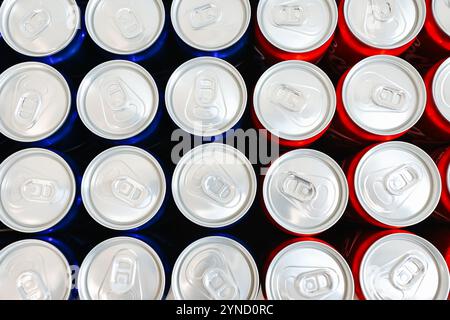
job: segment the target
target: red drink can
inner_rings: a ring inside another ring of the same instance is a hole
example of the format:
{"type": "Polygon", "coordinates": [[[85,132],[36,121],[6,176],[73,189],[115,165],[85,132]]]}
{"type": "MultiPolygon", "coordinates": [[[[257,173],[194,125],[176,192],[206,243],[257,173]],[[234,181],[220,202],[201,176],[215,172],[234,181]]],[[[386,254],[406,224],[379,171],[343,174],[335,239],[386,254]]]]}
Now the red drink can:
{"type": "Polygon", "coordinates": [[[255,31],[257,46],[269,62],[277,62],[287,60],[302,60],[310,62],[318,62],[325,54],[332,42],[338,19],[338,10],[335,0],[311,0],[299,2],[287,2],[283,0],[261,0],[258,5],[257,14],[257,21],[255,25],[255,31]]]}
{"type": "Polygon", "coordinates": [[[432,156],[436,163],[439,170],[441,176],[442,190],[441,199],[439,204],[436,210],[435,215],[440,220],[450,223],[450,147],[446,147],[448,148],[437,150],[439,151],[434,152],[432,156]]]}
{"type": "Polygon", "coordinates": [[[428,218],[435,210],[439,202],[442,188],[440,175],[436,165],[430,156],[421,149],[411,144],[403,142],[387,142],[374,146],[368,147],[344,164],[349,186],[349,200],[351,207],[349,217],[357,221],[368,223],[382,228],[401,228],[413,226],[428,218]]]}

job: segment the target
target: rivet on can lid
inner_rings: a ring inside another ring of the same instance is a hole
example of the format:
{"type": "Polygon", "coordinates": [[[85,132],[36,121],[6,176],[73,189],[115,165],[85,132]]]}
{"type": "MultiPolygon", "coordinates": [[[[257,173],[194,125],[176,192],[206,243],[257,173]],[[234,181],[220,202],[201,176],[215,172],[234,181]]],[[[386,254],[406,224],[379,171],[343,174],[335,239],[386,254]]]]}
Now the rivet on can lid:
{"type": "Polygon", "coordinates": [[[437,71],[434,77],[432,87],[432,92],[434,101],[439,111],[446,120],[450,123],[450,58],[449,58],[443,62],[437,71]]]}
{"type": "Polygon", "coordinates": [[[174,0],[171,9],[171,18],[173,26],[178,36],[188,45],[199,50],[208,51],[218,51],[229,48],[240,40],[247,30],[251,19],[251,6],[249,0],[229,0],[225,1],[211,0],[207,1],[203,0],[174,0]]]}
{"type": "Polygon", "coordinates": [[[241,152],[234,148],[223,144],[214,143],[200,146],[187,153],[179,162],[174,172],[172,182],[172,193],[178,208],[186,218],[201,226],[213,228],[226,227],[240,220],[247,212],[253,204],[256,194],[257,184],[255,172],[249,160],[241,152]]]}
{"type": "Polygon", "coordinates": [[[89,72],[83,80],[78,91],[77,100],[78,112],[82,121],[91,132],[103,138],[111,140],[122,140],[136,136],[148,128],[157,114],[159,102],[159,95],[157,86],[151,75],[140,65],[127,61],[115,60],[101,64],[89,72]]]}
{"type": "Polygon", "coordinates": [[[351,271],[347,263],[341,255],[335,250],[329,246],[323,243],[314,241],[300,241],[287,246],[276,255],[271,262],[268,268],[265,280],[266,295],[269,300],[352,300],[354,295],[354,283],[351,271]]]}
{"type": "Polygon", "coordinates": [[[262,125],[273,134],[284,139],[298,141],[310,139],[318,135],[326,129],[332,121],[336,108],[336,95],[334,87],[331,81],[323,71],[311,63],[300,61],[287,61],[276,64],[263,74],[255,87],[253,101],[255,112],[262,125]]]}
{"type": "Polygon", "coordinates": [[[342,216],[347,206],[348,198],[348,187],[345,175],[337,163],[325,154],[314,150],[300,149],[285,154],[273,163],[266,175],[263,186],[263,198],[270,215],[279,225],[291,232],[301,234],[316,234],[331,228],[342,216]]]}
{"type": "Polygon", "coordinates": [[[4,0],[0,9],[0,32],[4,40],[16,51],[27,56],[40,57],[52,55],[64,49],[71,43],[80,27],[81,23],[80,11],[75,0],[44,0],[36,1],[14,0],[4,0]]]}
{"type": "Polygon", "coordinates": [[[127,55],[141,52],[152,46],[159,37],[164,27],[165,19],[165,11],[164,6],[161,0],[136,0],[132,1],[116,0],[92,0],[88,2],[85,15],[86,27],[91,37],[100,47],[109,52],[120,55],[127,55]]]}
{"type": "Polygon", "coordinates": [[[378,145],[366,153],[357,166],[354,181],[356,194],[359,202],[367,213],[376,220],[384,224],[395,227],[408,227],[421,222],[431,215],[439,203],[441,192],[441,181],[438,169],[429,155],[419,148],[411,144],[402,142],[389,142],[378,145]]]}
{"type": "Polygon", "coordinates": [[[445,32],[450,38],[450,2],[447,0],[432,0],[432,13],[438,25],[444,33],[445,32]]]}
{"type": "Polygon", "coordinates": [[[18,152],[7,158],[0,166],[1,195],[0,216],[1,222],[12,229],[20,232],[31,233],[40,232],[51,228],[63,219],[72,207],[76,192],[76,184],[73,172],[65,160],[53,152],[42,149],[27,149],[18,152]]]}
{"type": "Polygon", "coordinates": [[[392,49],[399,48],[414,40],[421,30],[425,22],[426,16],[426,5],[424,0],[345,0],[344,7],[344,17],[348,26],[356,38],[365,44],[380,49],[392,49]]]}
{"type": "Polygon", "coordinates": [[[116,230],[129,230],[137,228],[149,222],[157,213],[160,209],[164,200],[166,191],[166,184],[163,170],[155,158],[144,150],[135,147],[121,146],[107,150],[96,157],[89,165],[84,174],[81,191],[84,204],[91,217],[104,226],[116,230]]]}
{"type": "Polygon", "coordinates": [[[413,234],[399,233],[385,236],[373,244],[366,252],[360,266],[360,283],[365,298],[371,300],[447,300],[449,292],[449,273],[446,262],[438,250],[430,243],[424,239],[413,234]]]}
{"type": "Polygon", "coordinates": [[[165,286],[165,278],[164,267],[160,258],[153,248],[142,241],[134,238],[126,237],[118,237],[104,241],[91,250],[84,260],[79,271],[78,278],[78,289],[81,300],[159,300],[163,298],[165,286]]]}
{"type": "Polygon", "coordinates": [[[250,253],[240,244],[236,241],[225,237],[206,237],[195,242],[187,247],[178,258],[175,264],[172,275],[172,289],[175,299],[180,300],[255,300],[259,291],[259,276],[256,264],[250,253]]]}
{"type": "Polygon", "coordinates": [[[239,72],[232,65],[221,59],[208,57],[202,57],[190,60],[179,67],[172,75],[167,85],[165,98],[167,111],[174,122],[185,131],[196,135],[210,137],[219,135],[233,128],[241,119],[245,111],[247,103],[247,91],[245,82],[239,72]]]}
{"type": "Polygon", "coordinates": [[[257,14],[258,26],[265,37],[273,46],[287,52],[296,53],[300,53],[309,52],[319,48],[327,42],[333,35],[335,31],[338,19],[338,10],[335,0],[319,0],[295,1],[273,0],[263,0],[259,2],[257,14]]]}
{"type": "Polygon", "coordinates": [[[45,64],[34,62],[29,62],[18,64],[9,68],[0,75],[0,132],[14,141],[25,142],[34,142],[42,140],[49,137],[57,131],[65,122],[69,114],[71,106],[71,91],[64,77],[55,69],[45,64]]]}
{"type": "Polygon", "coordinates": [[[370,133],[383,136],[389,136],[404,133],[415,125],[424,113],[427,97],[425,85],[421,76],[413,66],[401,58],[385,55],[378,55],[364,59],[353,67],[347,75],[343,85],[342,94],[343,103],[346,111],[352,120],[360,127],[370,133]]]}
{"type": "Polygon", "coordinates": [[[69,299],[72,285],[71,272],[69,264],[63,254],[54,246],[46,242],[39,240],[23,240],[14,243],[6,247],[0,251],[0,300],[65,300],[69,299]]]}

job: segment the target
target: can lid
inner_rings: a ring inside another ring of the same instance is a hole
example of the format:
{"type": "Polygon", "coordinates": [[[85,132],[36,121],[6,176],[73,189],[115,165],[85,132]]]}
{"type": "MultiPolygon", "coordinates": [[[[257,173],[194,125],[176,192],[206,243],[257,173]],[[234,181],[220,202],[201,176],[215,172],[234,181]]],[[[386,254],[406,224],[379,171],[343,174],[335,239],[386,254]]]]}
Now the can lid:
{"type": "Polygon", "coordinates": [[[80,11],[75,0],[43,0],[37,1],[15,0],[4,0],[0,9],[0,32],[3,38],[15,51],[28,56],[39,57],[48,56],[57,53],[67,47],[73,40],[81,24],[80,11]]]}
{"type": "Polygon", "coordinates": [[[76,184],[73,172],[65,160],[54,152],[42,149],[26,149],[13,154],[0,164],[1,197],[0,206],[0,221],[13,230],[26,233],[34,233],[44,231],[56,225],[67,215],[74,202],[76,191],[76,184]]]}
{"type": "Polygon", "coordinates": [[[421,30],[424,24],[426,17],[426,5],[424,0],[405,0],[401,1],[385,0],[346,0],[344,4],[344,17],[347,24],[354,36],[366,45],[381,49],[395,49],[403,46],[414,40],[421,30]]]}
{"type": "Polygon", "coordinates": [[[161,0],[136,0],[132,1],[124,0],[92,0],[88,2],[85,15],[86,27],[91,37],[95,43],[105,50],[112,53],[122,55],[135,54],[145,50],[152,46],[161,34],[165,23],[165,11],[164,6],[161,0]]]}
{"type": "Polygon", "coordinates": [[[166,105],[169,115],[176,124],[185,131],[196,135],[208,137],[217,136],[233,128],[241,119],[245,111],[247,103],[247,91],[245,81],[235,67],[221,59],[209,57],[202,57],[190,60],[179,67],[172,75],[167,85],[166,92],[166,105]]]}
{"type": "Polygon", "coordinates": [[[141,66],[132,62],[120,60],[114,60],[99,65],[89,72],[83,80],[80,86],[77,97],[77,108],[81,119],[89,130],[100,137],[111,140],[121,140],[133,137],[147,129],[154,119],[157,113],[159,102],[159,95],[157,86],[152,76],[141,66]]]}
{"type": "Polygon", "coordinates": [[[259,28],[265,37],[272,45],[281,50],[293,53],[300,53],[309,52],[317,49],[324,45],[333,35],[337,26],[338,16],[338,11],[336,1],[332,0],[316,0],[296,1],[272,0],[263,0],[258,3],[257,19],[259,28]]]}
{"type": "Polygon", "coordinates": [[[273,134],[283,139],[297,141],[305,140],[315,137],[326,129],[332,121],[336,108],[336,95],[334,87],[328,76],[319,68],[311,63],[300,61],[286,61],[277,64],[266,71],[259,80],[254,91],[253,103],[256,115],[263,126],[273,134]]]}
{"type": "Polygon", "coordinates": [[[366,153],[357,166],[354,181],[357,198],[364,209],[372,218],[386,225],[397,227],[407,227],[420,223],[432,214],[439,202],[441,191],[441,181],[439,172],[436,165],[429,155],[419,148],[411,144],[402,142],[389,142],[378,145],[366,153]]]}
{"type": "Polygon", "coordinates": [[[24,240],[13,243],[0,251],[0,300],[67,300],[70,296],[72,284],[71,273],[71,269],[67,260],[61,252],[54,246],[46,242],[39,240],[24,240]]]}
{"type": "Polygon", "coordinates": [[[257,184],[256,175],[250,161],[238,150],[225,144],[213,143],[196,147],[185,155],[178,164],[174,172],[172,182],[172,192],[176,205],[186,218],[203,227],[218,228],[229,226],[242,218],[253,204],[256,194],[257,184]]]}
{"type": "Polygon", "coordinates": [[[438,25],[444,33],[446,33],[450,38],[450,4],[448,0],[433,0],[432,5],[432,13],[438,25]]]}
{"type": "Polygon", "coordinates": [[[352,68],[345,79],[342,91],[343,102],[346,112],[357,125],[370,133],[382,136],[389,136],[403,133],[413,127],[424,113],[427,98],[425,85],[421,76],[413,66],[401,58],[385,55],[378,55],[364,59],[352,68]]]}
{"type": "Polygon", "coordinates": [[[16,65],[8,69],[0,75],[0,132],[9,138],[16,141],[23,142],[34,142],[42,140],[51,136],[62,126],[70,113],[71,103],[71,91],[64,77],[55,69],[45,64],[34,62],[29,62],[16,65]]]}
{"type": "Polygon", "coordinates": [[[265,280],[266,295],[269,300],[352,300],[354,296],[354,280],[350,269],[347,263],[339,253],[328,245],[315,241],[301,241],[292,244],[286,247],[277,254],[271,262],[268,268],[265,280]]]}
{"type": "Polygon", "coordinates": [[[137,228],[147,223],[157,214],[164,200],[166,191],[166,183],[164,173],[157,160],[149,153],[139,148],[128,146],[119,146],[105,151],[96,157],[90,164],[86,170],[83,178],[81,190],[84,205],[92,218],[105,227],[117,230],[129,230],[137,228]]]}
{"type": "Polygon", "coordinates": [[[142,241],[131,237],[117,237],[104,241],[91,250],[84,260],[80,268],[78,276],[78,285],[79,295],[81,300],[159,300],[163,298],[165,286],[165,276],[164,267],[160,258],[153,248],[142,241]]]}
{"type": "Polygon", "coordinates": [[[442,116],[450,123],[450,58],[446,59],[438,69],[434,77],[432,86],[433,96],[434,101],[438,109],[442,116]]]}
{"type": "Polygon", "coordinates": [[[345,174],[335,161],[323,153],[314,150],[304,149],[298,149],[287,153],[275,161],[269,169],[265,178],[263,186],[263,196],[266,207],[270,215],[277,223],[288,231],[300,234],[315,234],[320,233],[332,227],[342,216],[347,206],[348,198],[348,186],[345,174]]]}
{"type": "Polygon", "coordinates": [[[386,236],[374,243],[366,252],[360,266],[360,282],[363,293],[366,299],[375,300],[447,300],[449,292],[449,272],[446,262],[438,250],[430,243],[424,239],[412,234],[399,233],[386,236]]]}
{"type": "Polygon", "coordinates": [[[257,266],[253,258],[246,248],[234,240],[220,236],[202,238],[188,246],[180,255],[175,264],[172,275],[172,289],[175,299],[180,300],[255,300],[259,292],[259,276],[257,266]]]}
{"type": "Polygon", "coordinates": [[[171,9],[171,20],[176,33],[184,42],[193,48],[204,51],[217,51],[229,48],[240,40],[247,30],[251,19],[251,6],[249,0],[206,1],[202,0],[174,0],[171,9]]]}

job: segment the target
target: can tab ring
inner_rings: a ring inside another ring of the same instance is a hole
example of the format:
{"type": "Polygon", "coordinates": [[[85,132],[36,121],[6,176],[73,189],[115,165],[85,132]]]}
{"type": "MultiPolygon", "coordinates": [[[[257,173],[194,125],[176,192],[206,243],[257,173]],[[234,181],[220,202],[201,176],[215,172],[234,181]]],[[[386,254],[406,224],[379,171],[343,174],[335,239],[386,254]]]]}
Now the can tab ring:
{"type": "Polygon", "coordinates": [[[301,26],[305,23],[306,19],[305,15],[306,15],[304,8],[302,6],[294,4],[295,5],[283,4],[285,5],[274,6],[272,9],[272,19],[275,26],[282,27],[297,26],[301,26]]]}
{"type": "Polygon", "coordinates": [[[191,11],[190,18],[191,25],[194,30],[200,30],[210,26],[217,23],[221,19],[222,13],[219,7],[212,3],[208,3],[198,7],[196,7],[191,11]]]}
{"type": "Polygon", "coordinates": [[[25,17],[20,25],[20,29],[27,38],[31,40],[35,40],[50,26],[51,22],[51,16],[49,12],[43,8],[36,8],[31,12],[27,15],[25,17]]]}
{"type": "Polygon", "coordinates": [[[372,98],[375,104],[383,108],[398,112],[406,111],[406,94],[403,90],[396,88],[388,86],[380,86],[376,87],[373,93],[372,98]]]}
{"type": "Polygon", "coordinates": [[[114,21],[120,32],[125,39],[133,39],[139,37],[144,31],[143,25],[139,20],[135,12],[130,8],[120,8],[116,13],[114,17],[114,21]]]}

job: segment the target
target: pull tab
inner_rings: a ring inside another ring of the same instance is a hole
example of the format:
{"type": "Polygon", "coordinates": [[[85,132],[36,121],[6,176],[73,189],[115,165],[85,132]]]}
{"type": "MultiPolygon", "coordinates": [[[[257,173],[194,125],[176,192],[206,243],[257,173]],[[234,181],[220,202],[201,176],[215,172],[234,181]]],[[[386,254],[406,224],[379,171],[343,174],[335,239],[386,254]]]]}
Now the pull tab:
{"type": "Polygon", "coordinates": [[[406,255],[394,268],[391,273],[391,280],[394,286],[403,291],[409,290],[421,281],[425,275],[426,271],[426,264],[422,262],[420,258],[416,256],[412,255],[406,255]]]}
{"type": "Polygon", "coordinates": [[[219,176],[213,175],[206,175],[202,180],[201,186],[203,191],[207,196],[220,204],[224,205],[228,204],[232,202],[236,195],[236,190],[235,186],[230,183],[223,178],[219,176]]]}
{"type": "Polygon", "coordinates": [[[236,285],[233,280],[228,273],[220,269],[210,269],[203,275],[203,284],[205,288],[210,295],[214,300],[232,300],[237,298],[239,291],[236,285]]]}
{"type": "Polygon", "coordinates": [[[143,27],[141,23],[133,10],[129,8],[121,8],[116,12],[115,17],[115,22],[119,30],[123,37],[127,39],[131,39],[135,38],[139,36],[143,33],[143,27]]]}
{"type": "Polygon", "coordinates": [[[283,26],[300,26],[304,24],[306,19],[304,9],[299,5],[281,5],[273,7],[272,12],[272,18],[275,26],[285,27],[283,26]]]}
{"type": "Polygon", "coordinates": [[[134,208],[140,207],[144,202],[148,202],[148,197],[152,195],[150,191],[149,193],[147,188],[133,179],[127,176],[121,176],[112,181],[112,192],[115,197],[120,200],[124,202],[130,206],[134,208]]]}
{"type": "Polygon", "coordinates": [[[405,165],[394,171],[386,176],[385,181],[385,185],[387,190],[393,195],[399,196],[409,189],[413,188],[420,180],[420,175],[415,168],[405,165]]]}
{"type": "Polygon", "coordinates": [[[312,299],[325,296],[333,292],[335,287],[332,274],[326,269],[319,269],[301,274],[296,278],[296,285],[301,295],[310,299],[312,299]]]}
{"type": "Polygon", "coordinates": [[[27,179],[22,185],[20,189],[22,197],[26,200],[32,202],[50,203],[54,202],[57,192],[57,184],[52,181],[40,179],[27,179]]]}
{"type": "Polygon", "coordinates": [[[374,103],[381,107],[391,110],[396,111],[401,111],[405,108],[406,95],[404,91],[400,89],[395,88],[386,86],[382,86],[375,89],[372,96],[374,103]]]}
{"type": "Polygon", "coordinates": [[[221,12],[219,8],[214,4],[210,3],[211,4],[206,4],[202,6],[194,8],[191,13],[190,19],[192,28],[197,30],[202,29],[218,22],[221,16],[221,12]]]}
{"type": "Polygon", "coordinates": [[[317,192],[315,186],[310,182],[301,177],[295,173],[289,172],[287,177],[283,182],[281,188],[282,193],[287,196],[304,203],[304,202],[308,202],[312,201],[315,197],[317,192]]]}
{"type": "Polygon", "coordinates": [[[213,75],[206,73],[202,73],[196,78],[195,89],[195,94],[196,102],[200,105],[204,106],[212,104],[216,100],[218,87],[217,83],[217,79],[213,75]]]}
{"type": "Polygon", "coordinates": [[[279,85],[273,90],[271,98],[272,102],[285,109],[292,112],[301,112],[305,109],[306,105],[306,99],[302,92],[291,87],[287,85],[281,84],[283,85],[279,85]]]}
{"type": "Polygon", "coordinates": [[[51,18],[50,13],[43,9],[36,9],[24,18],[21,24],[21,28],[26,37],[31,39],[35,39],[47,29],[51,23],[51,18]]]}
{"type": "Polygon", "coordinates": [[[394,17],[393,11],[393,7],[390,1],[386,0],[371,0],[370,2],[371,10],[372,8],[372,13],[375,19],[381,22],[386,22],[390,20],[394,17]]]}
{"type": "Polygon", "coordinates": [[[31,129],[37,122],[41,113],[43,105],[43,101],[42,96],[39,92],[35,91],[28,91],[20,96],[16,107],[14,115],[16,123],[21,126],[27,129],[31,129]]]}
{"type": "Polygon", "coordinates": [[[18,290],[20,295],[23,300],[50,300],[51,296],[50,292],[48,288],[45,284],[44,281],[39,273],[32,271],[27,271],[22,273],[17,277],[16,284],[18,290]]]}

